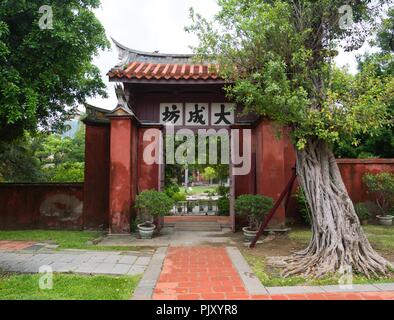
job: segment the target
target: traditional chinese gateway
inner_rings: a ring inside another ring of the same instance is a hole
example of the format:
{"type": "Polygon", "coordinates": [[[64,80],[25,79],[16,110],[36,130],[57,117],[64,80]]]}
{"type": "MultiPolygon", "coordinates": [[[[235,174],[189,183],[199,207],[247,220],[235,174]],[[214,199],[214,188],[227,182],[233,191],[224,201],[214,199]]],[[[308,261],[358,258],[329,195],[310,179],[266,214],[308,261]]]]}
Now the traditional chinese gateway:
{"type": "MultiPolygon", "coordinates": [[[[245,174],[231,176],[231,205],[229,217],[205,217],[228,227],[235,228],[235,219],[233,207],[233,198],[243,194],[263,194],[276,199],[283,189],[294,165],[294,153],[291,145],[284,134],[281,139],[277,138],[278,129],[273,126],[271,122],[253,115],[242,115],[242,106],[237,106],[226,99],[223,80],[217,73],[218,66],[199,64],[193,64],[191,54],[166,54],[142,52],[130,49],[114,41],[119,51],[120,62],[108,72],[110,81],[123,84],[116,89],[119,101],[115,109],[110,111],[87,106],[86,129],[86,163],[84,191],[84,227],[96,227],[100,225],[108,225],[112,234],[130,233],[130,223],[135,215],[132,208],[136,195],[145,190],[163,188],[165,165],[158,163],[148,164],[143,158],[144,149],[151,141],[144,141],[144,134],[151,129],[164,130],[164,125],[170,123],[176,128],[190,129],[195,132],[199,129],[238,129],[241,143],[248,143],[251,151],[251,169],[245,174]],[[243,139],[243,135],[246,130],[251,133],[251,139],[243,139]]],[[[277,212],[272,224],[276,226],[285,226],[285,211],[282,205],[277,212]]],[[[178,218],[168,216],[167,221],[178,218]]],[[[237,145],[241,151],[245,146],[237,145]]],[[[230,168],[234,169],[235,164],[230,164],[230,168]]],[[[186,218],[192,221],[195,217],[186,218]]]]}
{"type": "MultiPolygon", "coordinates": [[[[120,53],[121,62],[109,72],[109,79],[117,84],[118,104],[110,111],[87,106],[86,129],[86,159],[84,183],[0,184],[0,229],[96,229],[101,228],[114,234],[127,233],[136,214],[132,208],[136,195],[147,189],[163,189],[165,166],[159,161],[144,161],[144,153],[151,145],[150,139],[144,139],[149,132],[165,132],[170,122],[175,130],[196,133],[200,130],[233,131],[240,133],[240,143],[231,137],[231,149],[233,155],[250,149],[250,170],[242,171],[236,161],[230,163],[230,175],[231,195],[230,216],[167,216],[164,221],[169,224],[192,224],[196,221],[235,228],[238,221],[234,216],[233,199],[242,194],[263,194],[277,199],[291,176],[295,160],[293,148],[284,129],[277,128],[269,120],[250,115],[241,115],[242,106],[236,106],[226,99],[223,88],[224,83],[215,70],[208,65],[194,65],[191,55],[181,55],[138,52],[116,43],[120,53]],[[278,129],[283,132],[282,139],[277,138],[278,129]],[[242,139],[250,134],[250,139],[242,139]]],[[[368,193],[362,179],[366,172],[394,171],[394,159],[338,159],[339,168],[352,200],[356,203],[374,199],[374,195],[368,193]]],[[[297,219],[298,215],[294,199],[290,198],[288,207],[284,200],[270,225],[283,228],[286,218],[297,219]]]]}

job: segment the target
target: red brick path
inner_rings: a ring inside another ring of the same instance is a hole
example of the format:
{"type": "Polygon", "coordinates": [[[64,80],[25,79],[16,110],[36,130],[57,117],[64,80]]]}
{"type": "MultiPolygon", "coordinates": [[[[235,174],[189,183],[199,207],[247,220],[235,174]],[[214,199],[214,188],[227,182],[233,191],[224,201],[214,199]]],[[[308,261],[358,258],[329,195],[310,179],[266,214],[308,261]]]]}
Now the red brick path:
{"type": "Polygon", "coordinates": [[[156,286],[152,299],[157,300],[238,300],[236,299],[244,300],[248,299],[261,300],[375,300],[394,300],[394,292],[338,293],[303,294],[283,295],[250,295],[248,294],[238,273],[228,256],[225,248],[221,247],[169,247],[164,263],[163,269],[156,286]]]}
{"type": "Polygon", "coordinates": [[[0,250],[22,250],[27,248],[35,244],[35,242],[25,241],[0,241],[0,250]]]}
{"type": "Polygon", "coordinates": [[[166,299],[170,300],[177,299],[183,300],[188,299],[196,300],[197,299],[211,300],[220,299],[247,299],[248,295],[238,274],[227,254],[225,248],[221,247],[170,247],[167,252],[162,271],[154,292],[153,299],[162,300],[166,299]]]}

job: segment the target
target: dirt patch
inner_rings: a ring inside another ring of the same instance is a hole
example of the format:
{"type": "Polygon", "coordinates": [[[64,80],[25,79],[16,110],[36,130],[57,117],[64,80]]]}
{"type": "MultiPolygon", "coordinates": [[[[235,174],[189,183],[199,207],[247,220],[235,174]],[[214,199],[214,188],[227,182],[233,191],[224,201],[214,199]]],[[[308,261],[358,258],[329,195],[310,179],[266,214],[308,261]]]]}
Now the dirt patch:
{"type": "Polygon", "coordinates": [[[267,236],[260,238],[265,242],[257,245],[255,249],[251,249],[246,246],[243,241],[243,233],[236,233],[230,238],[235,242],[237,246],[240,251],[256,257],[264,258],[274,256],[286,256],[296,251],[303,249],[306,245],[303,243],[292,240],[289,239],[287,235],[281,235],[269,236],[269,239],[267,236]]]}
{"type": "MultiPolygon", "coordinates": [[[[236,245],[240,251],[247,254],[252,256],[264,258],[276,256],[287,256],[295,252],[307,248],[307,242],[290,239],[287,235],[283,235],[277,234],[273,236],[264,236],[259,239],[264,241],[264,243],[258,244],[255,249],[250,249],[244,244],[243,239],[243,235],[241,231],[230,236],[231,239],[236,245]]],[[[390,262],[394,262],[394,251],[380,248],[371,241],[372,246],[384,257],[390,262]]]]}
{"type": "Polygon", "coordinates": [[[376,248],[374,249],[378,252],[385,258],[389,261],[392,262],[394,262],[394,252],[390,251],[377,249],[376,248]]]}

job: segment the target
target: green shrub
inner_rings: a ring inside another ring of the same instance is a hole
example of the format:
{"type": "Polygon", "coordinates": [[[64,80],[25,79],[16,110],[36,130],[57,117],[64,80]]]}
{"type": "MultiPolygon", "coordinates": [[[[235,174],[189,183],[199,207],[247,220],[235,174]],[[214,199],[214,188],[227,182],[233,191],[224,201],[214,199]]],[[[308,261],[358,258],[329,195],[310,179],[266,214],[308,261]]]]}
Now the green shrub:
{"type": "Polygon", "coordinates": [[[172,184],[171,184],[165,187],[164,191],[167,196],[171,198],[175,193],[179,193],[180,192],[180,188],[178,184],[174,183],[172,184]]]}
{"type": "Polygon", "coordinates": [[[296,192],[295,196],[297,203],[297,207],[300,214],[305,224],[309,226],[311,225],[311,219],[309,207],[308,203],[302,188],[300,187],[299,187],[296,192]]]}
{"type": "Polygon", "coordinates": [[[250,230],[257,230],[262,222],[265,216],[273,206],[274,202],[272,198],[260,195],[241,195],[236,199],[235,204],[235,209],[237,214],[244,217],[248,219],[250,230]]]}
{"type": "Polygon", "coordinates": [[[143,191],[139,196],[137,196],[135,204],[135,208],[139,209],[142,218],[148,221],[148,218],[152,219],[152,218],[160,216],[164,216],[168,214],[173,207],[174,203],[174,200],[167,196],[164,192],[160,192],[155,190],[143,191]]]}
{"type": "Polygon", "coordinates": [[[394,201],[394,173],[382,172],[377,174],[367,173],[363,176],[363,180],[367,187],[370,193],[375,194],[376,198],[376,203],[378,206],[382,215],[384,216],[389,214],[392,212],[394,201]]]}
{"type": "Polygon", "coordinates": [[[370,208],[369,207],[368,203],[364,202],[362,202],[354,205],[355,210],[358,217],[359,217],[360,221],[369,219],[371,216],[370,208]]]}
{"type": "Polygon", "coordinates": [[[173,194],[171,198],[176,202],[185,201],[186,201],[187,197],[186,199],[186,194],[181,192],[177,192],[173,194]]]}
{"type": "Polygon", "coordinates": [[[219,216],[227,216],[229,215],[230,207],[230,201],[228,197],[222,197],[217,201],[218,211],[219,216]]]}
{"type": "Polygon", "coordinates": [[[217,195],[215,191],[207,190],[205,190],[204,193],[205,194],[209,197],[213,197],[217,195]]]}
{"type": "Polygon", "coordinates": [[[218,195],[224,197],[228,197],[230,192],[230,187],[227,187],[223,185],[221,185],[217,187],[216,191],[218,195]]]}

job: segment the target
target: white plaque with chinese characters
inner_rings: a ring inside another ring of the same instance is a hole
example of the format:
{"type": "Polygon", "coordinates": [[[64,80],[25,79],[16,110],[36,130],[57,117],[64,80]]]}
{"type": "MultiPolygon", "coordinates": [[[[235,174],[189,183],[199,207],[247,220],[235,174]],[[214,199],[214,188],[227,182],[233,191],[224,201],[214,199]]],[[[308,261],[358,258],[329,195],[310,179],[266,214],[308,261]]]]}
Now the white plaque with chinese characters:
{"type": "Polygon", "coordinates": [[[214,126],[225,126],[229,125],[234,124],[235,104],[233,103],[212,103],[211,106],[211,125],[214,126]]]}
{"type": "Polygon", "coordinates": [[[185,112],[185,125],[188,126],[208,126],[209,124],[209,104],[207,103],[186,103],[185,112]]]}
{"type": "Polygon", "coordinates": [[[183,104],[181,103],[160,103],[160,123],[163,124],[183,125],[183,104]]]}

